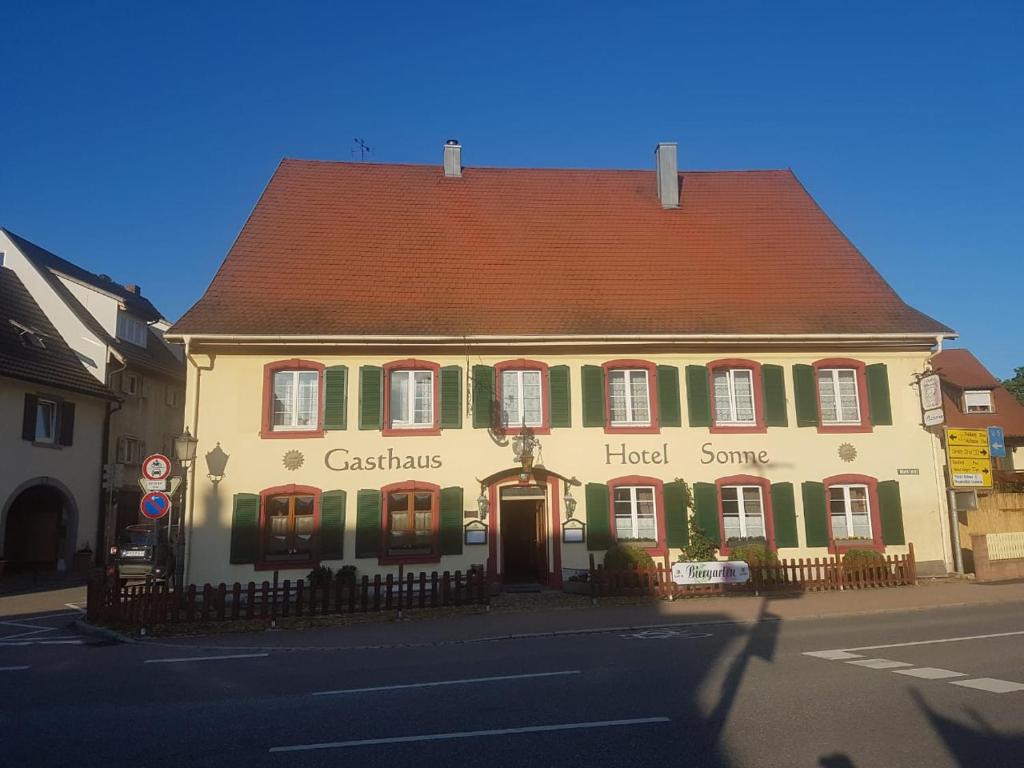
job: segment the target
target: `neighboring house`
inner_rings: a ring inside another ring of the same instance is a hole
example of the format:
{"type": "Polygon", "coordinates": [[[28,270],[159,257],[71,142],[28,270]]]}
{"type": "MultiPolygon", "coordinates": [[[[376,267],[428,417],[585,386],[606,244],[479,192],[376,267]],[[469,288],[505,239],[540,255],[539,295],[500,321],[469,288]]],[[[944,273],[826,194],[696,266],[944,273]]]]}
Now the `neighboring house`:
{"type": "Polygon", "coordinates": [[[0,456],[0,555],[9,570],[71,568],[75,551],[87,545],[94,549],[98,542],[103,425],[113,394],[104,384],[88,373],[14,271],[0,266],[0,424],[0,456]]]}
{"type": "Polygon", "coordinates": [[[109,425],[97,448],[100,456],[105,456],[109,481],[101,511],[103,544],[111,542],[117,530],[138,520],[140,461],[150,452],[169,452],[172,438],[182,431],[184,408],[184,366],[181,347],[164,341],[163,333],[169,325],[136,285],[120,285],[105,275],[94,274],[5,229],[0,229],[0,249],[7,267],[17,273],[28,290],[90,375],[115,393],[118,401],[110,406],[109,425]]]}
{"type": "Polygon", "coordinates": [[[921,427],[915,381],[949,328],[906,305],[821,210],[790,171],[677,172],[675,145],[658,145],[655,171],[464,168],[461,146],[446,145],[443,167],[283,160],[205,294],[167,334],[185,344],[188,367],[187,422],[210,466],[193,474],[186,579],[197,584],[302,577],[317,565],[353,565],[363,574],[397,573],[398,569],[452,571],[482,564],[502,583],[530,581],[557,587],[617,541],[639,544],[661,562],[674,560],[688,540],[688,485],[696,522],[727,551],[741,539],[762,539],[786,557],[814,557],[861,547],[902,555],[914,543],[921,573],[945,573],[952,558],[941,473],[931,434],[921,427]],[[520,457],[524,423],[539,440],[531,467],[520,457]]]}

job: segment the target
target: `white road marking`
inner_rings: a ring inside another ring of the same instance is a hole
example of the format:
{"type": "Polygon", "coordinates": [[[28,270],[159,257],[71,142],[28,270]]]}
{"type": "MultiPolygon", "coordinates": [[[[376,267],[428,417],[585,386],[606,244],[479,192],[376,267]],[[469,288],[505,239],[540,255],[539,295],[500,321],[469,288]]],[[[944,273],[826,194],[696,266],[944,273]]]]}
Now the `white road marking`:
{"type": "Polygon", "coordinates": [[[863,651],[916,646],[932,644],[997,638],[1024,635],[1024,631],[1015,631],[1011,632],[989,634],[972,636],[967,636],[921,641],[868,646],[840,649],[844,651],[863,651]]]}
{"type": "Polygon", "coordinates": [[[671,722],[669,717],[650,717],[629,719],[585,722],[472,731],[443,733],[334,742],[276,747],[270,748],[269,752],[284,752],[405,743],[427,741],[446,740],[531,733],[554,732],[561,731],[662,723],[671,722]]]}
{"type": "Polygon", "coordinates": [[[179,663],[216,660],[250,658],[267,657],[270,653],[254,653],[250,654],[239,654],[210,656],[192,657],[177,657],[171,658],[149,659],[145,660],[144,663],[179,663]]]}
{"type": "Polygon", "coordinates": [[[24,665],[20,666],[12,666],[0,667],[0,672],[11,671],[17,671],[31,669],[30,665],[24,665]]]}
{"type": "Polygon", "coordinates": [[[86,608],[74,603],[64,603],[65,607],[67,607],[79,612],[84,613],[86,612],[86,608]]]}
{"type": "Polygon", "coordinates": [[[879,658],[870,659],[847,661],[846,663],[850,665],[854,665],[872,669],[894,669],[900,667],[909,667],[914,666],[909,663],[879,658]]]}
{"type": "Polygon", "coordinates": [[[803,655],[830,660],[841,660],[858,658],[862,658],[862,655],[858,654],[849,653],[843,650],[823,650],[825,651],[805,652],[803,655]]]}
{"type": "Polygon", "coordinates": [[[486,677],[408,684],[323,691],[313,693],[314,696],[337,695],[387,691],[405,689],[467,684],[523,679],[548,677],[580,674],[579,670],[562,671],[486,677]]]}
{"type": "Polygon", "coordinates": [[[85,642],[81,639],[74,639],[70,640],[40,640],[34,641],[41,645],[81,645],[85,642]]]}
{"type": "Polygon", "coordinates": [[[950,681],[950,684],[995,693],[1007,693],[1019,691],[1024,691],[1024,684],[992,678],[974,678],[974,679],[955,681],[950,681]]]}
{"type": "Polygon", "coordinates": [[[933,680],[937,680],[966,676],[966,674],[940,668],[922,667],[917,668],[892,670],[897,674],[905,675],[917,678],[933,680]]]}

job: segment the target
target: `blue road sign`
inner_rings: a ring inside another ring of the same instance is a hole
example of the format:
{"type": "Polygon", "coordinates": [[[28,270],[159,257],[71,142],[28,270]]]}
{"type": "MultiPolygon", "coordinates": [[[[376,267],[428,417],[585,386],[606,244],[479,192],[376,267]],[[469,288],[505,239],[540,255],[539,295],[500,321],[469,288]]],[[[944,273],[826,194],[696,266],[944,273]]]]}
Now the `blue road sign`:
{"type": "Polygon", "coordinates": [[[1006,458],[1006,452],[1003,427],[989,426],[988,431],[990,454],[991,458],[1006,458]]]}
{"type": "Polygon", "coordinates": [[[159,519],[166,515],[171,509],[171,500],[165,492],[156,491],[145,494],[140,503],[140,510],[145,517],[149,519],[159,519]]]}

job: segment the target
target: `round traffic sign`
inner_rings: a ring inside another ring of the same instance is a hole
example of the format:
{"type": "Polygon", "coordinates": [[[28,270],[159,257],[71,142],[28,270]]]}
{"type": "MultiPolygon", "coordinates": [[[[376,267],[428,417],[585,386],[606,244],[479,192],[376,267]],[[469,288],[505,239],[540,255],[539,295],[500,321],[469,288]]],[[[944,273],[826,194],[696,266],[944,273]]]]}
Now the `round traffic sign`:
{"type": "Polygon", "coordinates": [[[140,511],[147,519],[159,519],[168,514],[171,509],[172,505],[170,498],[166,493],[158,491],[146,493],[140,503],[140,511]]]}
{"type": "Polygon", "coordinates": [[[171,462],[164,454],[152,454],[145,459],[142,464],[142,472],[145,478],[149,480],[160,480],[165,479],[170,475],[171,469],[171,462]]]}

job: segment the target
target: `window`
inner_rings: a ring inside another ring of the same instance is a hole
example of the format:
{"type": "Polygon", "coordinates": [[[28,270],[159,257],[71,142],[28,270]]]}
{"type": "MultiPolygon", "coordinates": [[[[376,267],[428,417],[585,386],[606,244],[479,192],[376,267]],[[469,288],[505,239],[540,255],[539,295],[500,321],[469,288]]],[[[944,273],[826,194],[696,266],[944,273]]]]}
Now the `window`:
{"type": "Polygon", "coordinates": [[[501,373],[502,418],[502,424],[506,427],[526,426],[537,427],[543,425],[542,382],[542,372],[538,370],[506,370],[501,373]]]}
{"type": "Polygon", "coordinates": [[[132,436],[122,436],[118,438],[117,449],[117,462],[123,464],[137,464],[141,462],[144,453],[142,441],[132,436]]]}
{"type": "Polygon", "coordinates": [[[165,392],[165,405],[172,407],[178,407],[180,396],[180,391],[175,387],[168,385],[165,392]]]}
{"type": "Polygon", "coordinates": [[[264,497],[264,525],[262,538],[263,552],[263,562],[270,563],[312,562],[315,558],[316,495],[310,493],[296,493],[292,494],[269,495],[264,497]]]}
{"type": "Polygon", "coordinates": [[[131,395],[138,395],[141,390],[141,379],[137,374],[126,372],[122,372],[121,377],[121,388],[124,393],[131,395]]]}
{"type": "Polygon", "coordinates": [[[123,311],[119,311],[117,317],[116,337],[140,347],[147,347],[148,326],[145,322],[128,314],[123,311]]]}
{"type": "Polygon", "coordinates": [[[51,444],[55,443],[57,438],[57,405],[55,401],[39,398],[36,404],[35,435],[34,442],[51,444]]]}
{"type": "Polygon", "coordinates": [[[966,390],[963,395],[964,401],[964,411],[967,413],[989,413],[993,412],[992,399],[992,394],[990,390],[966,390]]]}
{"type": "Polygon", "coordinates": [[[723,486],[721,490],[724,539],[727,543],[730,539],[763,537],[767,540],[763,495],[761,486],[753,485],[737,485],[735,486],[723,486]]]}
{"type": "Polygon", "coordinates": [[[406,370],[398,369],[390,371],[389,377],[390,395],[390,427],[398,429],[430,428],[434,426],[434,370],[406,370]]]}
{"type": "Polygon", "coordinates": [[[657,541],[657,523],[654,486],[618,486],[613,489],[615,532],[616,539],[620,541],[636,540],[641,541],[657,541]]]}
{"type": "Polygon", "coordinates": [[[292,431],[315,430],[319,427],[319,371],[312,370],[281,370],[273,372],[273,380],[271,414],[271,428],[275,431],[292,431]]]}
{"type": "Polygon", "coordinates": [[[610,420],[611,426],[647,426],[651,425],[650,400],[649,371],[645,369],[615,369],[608,372],[610,420]]]}
{"type": "Polygon", "coordinates": [[[756,423],[754,384],[754,373],[752,369],[717,369],[712,372],[715,407],[715,424],[719,426],[740,425],[752,425],[756,423]]]}
{"type": "Polygon", "coordinates": [[[438,492],[427,488],[385,490],[385,496],[387,508],[385,554],[387,558],[429,557],[436,554],[437,546],[437,527],[435,523],[438,506],[438,492]]]}
{"type": "Polygon", "coordinates": [[[861,424],[861,413],[856,370],[851,368],[818,368],[817,374],[820,414],[822,425],[847,424],[861,424]]]}
{"type": "Polygon", "coordinates": [[[829,490],[829,510],[833,539],[860,538],[872,539],[871,512],[867,485],[830,485],[829,490]]]}

